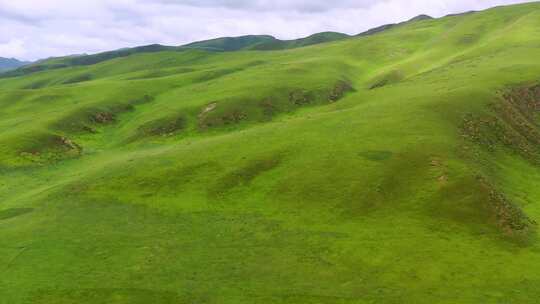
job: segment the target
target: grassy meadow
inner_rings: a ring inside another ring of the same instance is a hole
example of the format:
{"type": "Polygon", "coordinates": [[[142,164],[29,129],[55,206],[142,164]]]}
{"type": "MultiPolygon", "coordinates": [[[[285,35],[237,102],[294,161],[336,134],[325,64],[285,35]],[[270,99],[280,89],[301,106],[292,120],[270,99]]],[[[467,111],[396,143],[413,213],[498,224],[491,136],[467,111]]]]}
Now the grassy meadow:
{"type": "Polygon", "coordinates": [[[86,66],[72,66],[0,79],[0,303],[68,304],[73,303],[534,303],[540,302],[540,246],[536,221],[540,221],[540,2],[496,8],[471,14],[405,23],[378,34],[285,50],[218,52],[195,50],[139,53],[86,66]]]}

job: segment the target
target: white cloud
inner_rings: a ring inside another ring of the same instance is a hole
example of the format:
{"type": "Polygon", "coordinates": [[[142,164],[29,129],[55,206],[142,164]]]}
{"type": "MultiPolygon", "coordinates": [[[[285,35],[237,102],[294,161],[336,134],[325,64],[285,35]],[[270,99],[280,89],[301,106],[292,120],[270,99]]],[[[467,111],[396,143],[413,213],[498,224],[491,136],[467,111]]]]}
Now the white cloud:
{"type": "Polygon", "coordinates": [[[0,0],[0,57],[15,57],[23,59],[34,59],[78,53],[91,53],[120,48],[155,43],[179,45],[194,41],[222,36],[234,36],[248,34],[269,34],[284,39],[291,39],[322,31],[337,31],[354,34],[382,24],[402,21],[423,13],[438,17],[446,14],[487,8],[491,6],[523,2],[517,0],[312,0],[108,0],[0,0]]]}
{"type": "Polygon", "coordinates": [[[0,43],[0,54],[2,54],[2,57],[6,57],[9,58],[14,57],[18,57],[23,58],[26,54],[26,49],[24,43],[24,41],[20,39],[13,39],[4,43],[0,43]]]}

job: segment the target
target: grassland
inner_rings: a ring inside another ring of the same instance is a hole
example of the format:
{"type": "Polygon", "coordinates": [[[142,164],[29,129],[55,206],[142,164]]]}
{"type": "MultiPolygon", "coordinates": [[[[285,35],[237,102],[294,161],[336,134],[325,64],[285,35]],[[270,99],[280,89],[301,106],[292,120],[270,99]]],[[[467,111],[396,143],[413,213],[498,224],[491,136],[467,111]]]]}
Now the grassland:
{"type": "Polygon", "coordinates": [[[0,79],[0,303],[512,303],[537,303],[540,298],[540,246],[536,228],[540,213],[540,3],[495,8],[473,14],[409,22],[375,35],[287,50],[216,53],[200,50],[155,52],[130,55],[87,66],[75,66],[0,79]]]}

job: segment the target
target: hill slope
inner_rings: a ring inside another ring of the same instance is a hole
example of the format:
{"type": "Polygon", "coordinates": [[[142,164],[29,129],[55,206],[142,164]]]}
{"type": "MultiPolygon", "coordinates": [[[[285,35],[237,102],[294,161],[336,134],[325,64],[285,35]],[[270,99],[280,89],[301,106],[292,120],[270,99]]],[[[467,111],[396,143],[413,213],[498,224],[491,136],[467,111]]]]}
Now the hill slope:
{"type": "Polygon", "coordinates": [[[331,32],[325,32],[312,35],[308,37],[294,40],[280,40],[271,36],[263,35],[252,35],[236,37],[225,37],[196,42],[177,47],[156,44],[131,48],[127,48],[95,54],[89,55],[79,55],[54,58],[43,60],[30,65],[23,64],[19,65],[20,69],[10,71],[16,67],[4,70],[8,72],[0,74],[0,78],[5,78],[22,76],[42,71],[54,69],[58,69],[75,66],[84,66],[91,65],[117,58],[125,57],[137,54],[148,53],[171,51],[182,52],[192,50],[202,50],[214,52],[227,52],[245,50],[280,50],[296,48],[317,44],[335,41],[350,38],[346,34],[331,32]]]}
{"type": "Polygon", "coordinates": [[[196,42],[185,45],[184,47],[191,49],[199,49],[211,51],[236,51],[247,48],[260,43],[274,42],[279,40],[271,36],[265,35],[246,35],[248,36],[232,37],[225,37],[214,39],[196,42]]]}
{"type": "Polygon", "coordinates": [[[0,79],[0,268],[0,303],[480,303],[535,303],[540,296],[540,248],[536,223],[540,218],[540,8],[539,2],[432,20],[423,20],[391,28],[379,34],[283,51],[210,52],[202,50],[144,52],[93,64],[36,72],[26,76],[0,79]]]}

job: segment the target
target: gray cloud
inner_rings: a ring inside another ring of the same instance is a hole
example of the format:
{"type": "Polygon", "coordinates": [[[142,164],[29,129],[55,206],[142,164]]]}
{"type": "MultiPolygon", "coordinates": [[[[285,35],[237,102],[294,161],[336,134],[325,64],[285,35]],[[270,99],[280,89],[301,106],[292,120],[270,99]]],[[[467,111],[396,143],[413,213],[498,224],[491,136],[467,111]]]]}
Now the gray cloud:
{"type": "Polygon", "coordinates": [[[0,0],[0,57],[14,57],[32,60],[45,57],[81,53],[91,53],[126,47],[155,43],[178,45],[194,41],[222,36],[234,36],[248,34],[269,34],[284,39],[291,39],[322,31],[336,31],[355,34],[378,25],[402,21],[422,13],[438,17],[446,14],[487,8],[491,6],[531,1],[513,0],[298,0],[137,0],[0,0]]]}
{"type": "Polygon", "coordinates": [[[276,0],[272,1],[260,0],[187,0],[183,1],[165,0],[158,0],[159,2],[169,4],[181,4],[199,7],[218,7],[234,9],[249,10],[258,10],[271,11],[290,10],[309,13],[312,12],[322,12],[338,8],[347,8],[351,9],[360,8],[366,8],[383,1],[379,0],[337,0],[333,1],[317,0],[298,0],[294,1],[286,0],[276,0]]]}

